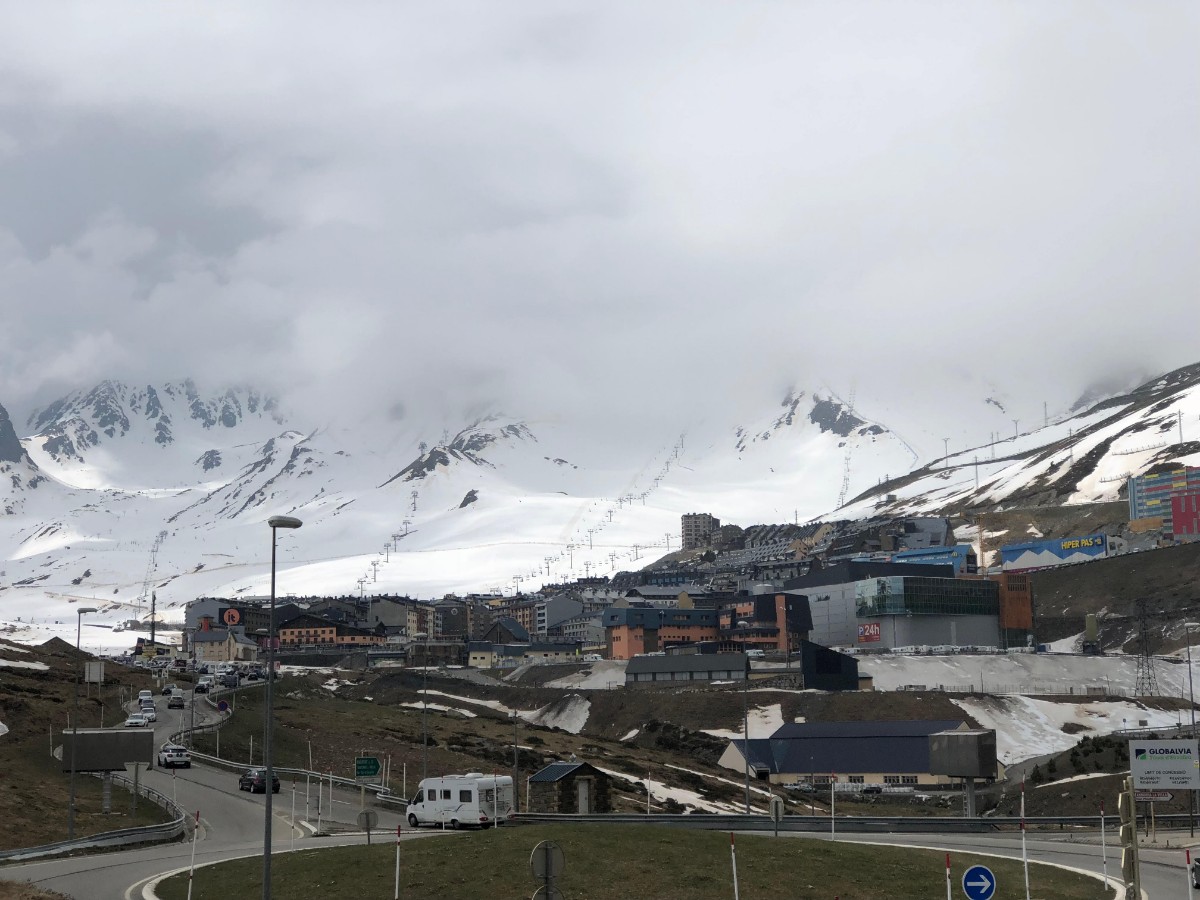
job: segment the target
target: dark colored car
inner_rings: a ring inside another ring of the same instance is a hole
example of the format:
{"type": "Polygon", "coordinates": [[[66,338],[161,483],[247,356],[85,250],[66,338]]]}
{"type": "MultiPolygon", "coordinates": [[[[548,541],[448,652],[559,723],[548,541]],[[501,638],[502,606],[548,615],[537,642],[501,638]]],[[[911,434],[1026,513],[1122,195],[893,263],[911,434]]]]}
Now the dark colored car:
{"type": "Polygon", "coordinates": [[[169,696],[177,689],[177,685],[173,683],[167,683],[163,688],[161,692],[161,696],[169,696]]]}
{"type": "MultiPolygon", "coordinates": [[[[247,790],[253,793],[265,793],[266,774],[265,769],[257,768],[247,770],[239,779],[239,790],[247,790]]],[[[277,775],[272,774],[272,793],[279,793],[280,785],[277,775]]]]}
{"type": "Polygon", "coordinates": [[[882,787],[877,785],[867,785],[862,790],[862,794],[882,794],[882,787]]]}
{"type": "Polygon", "coordinates": [[[168,702],[168,709],[182,709],[186,708],[186,702],[184,697],[181,692],[180,694],[171,696],[168,702]]]}

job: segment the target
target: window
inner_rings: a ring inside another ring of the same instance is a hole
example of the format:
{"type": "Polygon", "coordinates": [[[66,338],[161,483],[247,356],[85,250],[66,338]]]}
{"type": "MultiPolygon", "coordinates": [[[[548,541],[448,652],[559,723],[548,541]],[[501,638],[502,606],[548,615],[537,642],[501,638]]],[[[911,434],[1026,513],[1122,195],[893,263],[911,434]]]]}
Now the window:
{"type": "Polygon", "coordinates": [[[884,775],[884,784],[889,785],[897,785],[901,783],[900,776],[892,775],[884,775]]]}
{"type": "Polygon", "coordinates": [[[443,789],[441,795],[443,800],[450,800],[452,797],[452,792],[448,789],[443,789]]]}
{"type": "Polygon", "coordinates": [[[847,777],[850,784],[864,784],[864,776],[858,775],[851,775],[847,777]]]}
{"type": "Polygon", "coordinates": [[[459,795],[459,803],[470,803],[472,799],[472,793],[470,789],[466,790],[460,790],[459,795]]]}
{"type": "Polygon", "coordinates": [[[419,790],[412,800],[413,804],[419,804],[423,802],[423,791],[419,790]]]}
{"type": "Polygon", "coordinates": [[[914,775],[906,775],[902,776],[901,783],[907,785],[916,785],[918,782],[918,777],[914,775]]]}

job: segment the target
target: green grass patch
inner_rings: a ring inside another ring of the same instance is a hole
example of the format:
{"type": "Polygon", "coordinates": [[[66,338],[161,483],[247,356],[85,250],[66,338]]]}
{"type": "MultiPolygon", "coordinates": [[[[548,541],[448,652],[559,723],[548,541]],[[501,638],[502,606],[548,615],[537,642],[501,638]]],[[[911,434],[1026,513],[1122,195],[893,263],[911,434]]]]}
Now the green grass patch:
{"type": "MultiPolygon", "coordinates": [[[[622,900],[637,895],[662,900],[726,900],[733,895],[728,833],[645,826],[574,826],[532,826],[456,834],[401,843],[401,896],[407,898],[477,898],[530,896],[536,888],[527,868],[532,849],[540,840],[553,840],[563,848],[567,868],[556,884],[568,900],[622,900]]],[[[944,853],[797,838],[752,835],[737,838],[737,859],[741,896],[755,900],[871,900],[885,895],[891,900],[925,900],[945,894],[944,853]]],[[[346,900],[393,896],[395,844],[384,838],[381,844],[282,853],[273,859],[272,893],[290,900],[346,900]]],[[[193,900],[225,900],[229,897],[256,896],[261,889],[261,858],[236,861],[198,870],[193,887],[193,900]]],[[[1035,896],[1069,900],[1092,900],[1105,894],[1099,881],[1050,867],[1032,866],[1030,883],[1035,896]]],[[[975,863],[985,863],[998,877],[997,900],[1025,895],[1020,862],[951,854],[955,896],[964,870],[975,863]]],[[[163,900],[183,900],[187,894],[187,874],[164,881],[157,891],[163,900]]]]}

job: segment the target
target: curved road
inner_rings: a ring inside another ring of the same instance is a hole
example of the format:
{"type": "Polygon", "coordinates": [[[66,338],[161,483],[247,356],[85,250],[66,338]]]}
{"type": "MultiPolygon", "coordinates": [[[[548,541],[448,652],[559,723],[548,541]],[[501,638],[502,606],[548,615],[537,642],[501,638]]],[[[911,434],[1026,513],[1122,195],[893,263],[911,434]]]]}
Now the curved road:
{"type": "MultiPolygon", "coordinates": [[[[196,764],[191,769],[141,771],[140,781],[174,800],[186,810],[200,812],[200,827],[196,848],[196,864],[244,856],[262,856],[264,824],[264,796],[238,790],[238,772],[196,764]]],[[[0,868],[0,880],[24,881],[83,900],[130,900],[141,897],[141,886],[163,873],[188,866],[193,848],[189,840],[131,850],[30,862],[0,868]]],[[[273,851],[365,842],[362,834],[344,834],[315,838],[299,825],[292,831],[293,785],[281,778],[281,790],[274,798],[273,851]]],[[[354,828],[360,807],[358,791],[335,788],[331,805],[326,785],[321,819],[337,828],[354,828]]],[[[156,749],[180,728],[180,715],[164,708],[154,726],[156,749]]],[[[392,840],[402,817],[396,812],[377,809],[380,825],[374,840],[392,840]]],[[[305,818],[306,786],[302,780],[295,785],[295,807],[297,824],[305,818]]],[[[196,725],[217,718],[202,702],[196,706],[196,725]]],[[[317,789],[314,781],[309,799],[312,818],[316,819],[317,789]]],[[[417,833],[406,829],[403,839],[440,834],[436,830],[417,833]]]]}

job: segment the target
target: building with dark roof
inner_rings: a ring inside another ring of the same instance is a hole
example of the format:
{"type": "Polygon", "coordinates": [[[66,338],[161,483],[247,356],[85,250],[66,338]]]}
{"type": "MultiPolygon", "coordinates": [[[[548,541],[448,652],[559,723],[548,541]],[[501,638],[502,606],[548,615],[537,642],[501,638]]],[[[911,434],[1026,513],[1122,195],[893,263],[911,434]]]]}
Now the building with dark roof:
{"type": "Polygon", "coordinates": [[[938,732],[971,729],[965,720],[910,720],[900,721],[790,723],[782,726],[767,739],[732,740],[718,763],[742,774],[748,761],[753,776],[757,779],[782,784],[803,783],[828,785],[832,776],[851,784],[909,786],[949,784],[952,779],[930,773],[930,735],[938,732]]]}
{"type": "Polygon", "coordinates": [[[627,663],[625,675],[626,687],[652,687],[679,686],[689,683],[721,681],[743,681],[746,677],[748,658],[745,653],[721,653],[717,654],[674,654],[659,656],[636,656],[627,663]]]}
{"type": "Polygon", "coordinates": [[[575,814],[607,813],[612,811],[610,789],[611,777],[590,764],[582,762],[555,762],[529,777],[527,800],[529,812],[542,813],[575,814]]]}

